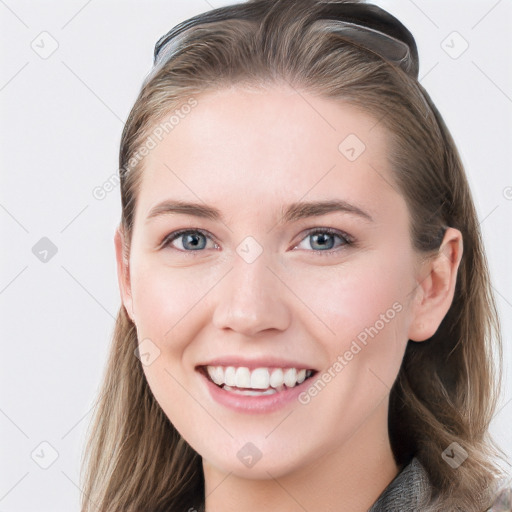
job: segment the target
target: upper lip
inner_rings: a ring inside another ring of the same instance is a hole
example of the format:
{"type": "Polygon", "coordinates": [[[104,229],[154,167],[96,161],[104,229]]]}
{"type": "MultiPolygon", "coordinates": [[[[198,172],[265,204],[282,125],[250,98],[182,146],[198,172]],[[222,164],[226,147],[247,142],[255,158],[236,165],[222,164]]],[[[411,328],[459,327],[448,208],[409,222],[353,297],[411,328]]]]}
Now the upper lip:
{"type": "Polygon", "coordinates": [[[226,367],[230,366],[237,367],[246,367],[252,370],[256,368],[268,368],[272,367],[279,368],[285,368],[308,369],[315,371],[309,364],[303,363],[297,361],[274,357],[263,357],[251,359],[244,359],[239,356],[223,356],[211,360],[207,362],[201,363],[196,366],[197,368],[205,366],[221,366],[226,367]]]}

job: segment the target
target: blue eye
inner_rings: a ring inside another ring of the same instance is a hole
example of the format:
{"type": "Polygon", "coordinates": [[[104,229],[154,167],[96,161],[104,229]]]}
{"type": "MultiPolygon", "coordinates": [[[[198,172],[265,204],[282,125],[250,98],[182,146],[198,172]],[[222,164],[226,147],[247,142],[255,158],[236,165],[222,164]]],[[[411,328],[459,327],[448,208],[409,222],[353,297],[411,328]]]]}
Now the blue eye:
{"type": "MultiPolygon", "coordinates": [[[[162,244],[162,248],[169,247],[184,252],[201,252],[205,249],[211,248],[218,249],[219,247],[208,233],[197,229],[187,229],[174,232],[166,236],[162,244]],[[209,239],[213,246],[207,247],[209,239]]],[[[330,228],[313,228],[301,241],[296,247],[304,249],[300,245],[310,239],[310,246],[315,253],[330,254],[336,252],[341,247],[350,245],[354,242],[350,236],[340,231],[330,228]],[[336,238],[341,242],[336,245],[336,238]]]]}
{"type": "MultiPolygon", "coordinates": [[[[183,230],[172,233],[166,237],[163,243],[163,247],[169,246],[176,240],[181,240],[181,247],[173,247],[179,250],[187,252],[196,251],[200,251],[206,248],[206,240],[210,237],[205,233],[202,230],[183,230]]],[[[214,248],[217,248],[216,243],[214,248]]]]}
{"type": "Polygon", "coordinates": [[[305,241],[310,240],[310,246],[314,249],[319,249],[313,252],[327,253],[328,254],[336,252],[336,249],[332,250],[336,243],[335,240],[336,238],[342,242],[335,247],[340,247],[352,244],[353,240],[346,234],[331,228],[315,228],[314,230],[310,231],[297,247],[299,247],[305,241]]]}

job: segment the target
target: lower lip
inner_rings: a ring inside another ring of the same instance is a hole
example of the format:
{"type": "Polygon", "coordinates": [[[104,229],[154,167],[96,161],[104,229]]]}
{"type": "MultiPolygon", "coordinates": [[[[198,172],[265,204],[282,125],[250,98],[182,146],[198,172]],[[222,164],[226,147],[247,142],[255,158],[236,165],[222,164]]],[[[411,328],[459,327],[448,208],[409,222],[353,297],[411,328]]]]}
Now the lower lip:
{"type": "Polygon", "coordinates": [[[291,388],[270,395],[248,396],[234,393],[225,390],[211,381],[203,374],[199,372],[202,378],[206,383],[208,389],[211,396],[214,400],[222,405],[238,412],[253,414],[264,413],[269,413],[283,408],[290,403],[298,399],[298,395],[310,385],[310,379],[305,380],[304,382],[291,388]]]}

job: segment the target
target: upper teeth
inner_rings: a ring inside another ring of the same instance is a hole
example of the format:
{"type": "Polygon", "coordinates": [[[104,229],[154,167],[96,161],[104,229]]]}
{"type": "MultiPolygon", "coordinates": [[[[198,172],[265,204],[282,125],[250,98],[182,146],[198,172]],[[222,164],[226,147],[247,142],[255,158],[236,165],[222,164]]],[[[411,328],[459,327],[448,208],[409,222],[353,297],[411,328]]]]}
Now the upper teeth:
{"type": "Polygon", "coordinates": [[[226,367],[220,366],[207,366],[206,369],[211,379],[218,385],[224,384],[231,387],[261,389],[267,389],[268,387],[281,388],[284,384],[288,387],[294,387],[297,383],[301,383],[312,374],[311,370],[291,368],[275,368],[271,369],[263,367],[250,370],[246,367],[236,367],[230,366],[226,367]]]}

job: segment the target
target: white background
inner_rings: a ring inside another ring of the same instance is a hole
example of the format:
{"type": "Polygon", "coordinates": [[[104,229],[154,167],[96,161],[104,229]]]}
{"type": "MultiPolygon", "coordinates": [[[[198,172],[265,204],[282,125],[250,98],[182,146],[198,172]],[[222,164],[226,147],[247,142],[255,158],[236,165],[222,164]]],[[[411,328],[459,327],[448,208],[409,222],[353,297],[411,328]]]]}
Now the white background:
{"type": "MultiPolygon", "coordinates": [[[[175,24],[197,13],[231,3],[219,0],[115,1],[111,0],[33,1],[0,0],[0,35],[2,46],[0,73],[1,148],[0,221],[3,247],[0,270],[1,360],[0,403],[0,512],[78,511],[79,504],[78,471],[84,436],[106,359],[116,313],[120,305],[115,268],[113,234],[120,217],[119,186],[100,201],[91,192],[109,180],[115,180],[120,136],[124,123],[152,61],[154,42],[175,24]],[[43,264],[31,250],[42,237],[49,237],[59,252],[43,264]],[[30,45],[49,50],[51,38],[39,35],[46,30],[58,44],[57,50],[44,60],[30,45]],[[49,461],[53,450],[40,442],[48,442],[59,456],[47,470],[34,461],[49,461]]],[[[492,432],[505,451],[512,456],[512,393],[510,387],[512,315],[511,239],[512,199],[511,145],[512,139],[512,2],[508,0],[452,1],[384,0],[377,2],[402,20],[417,39],[421,62],[420,79],[439,108],[458,145],[467,170],[483,232],[503,328],[508,377],[492,432]],[[448,55],[446,45],[452,46],[451,53],[459,53],[464,43],[454,30],[470,45],[458,58],[448,55]]]]}

